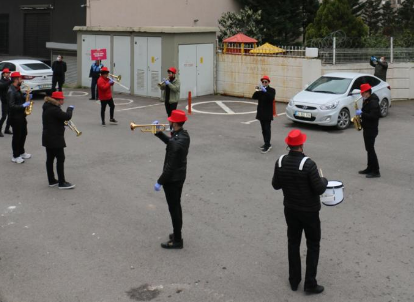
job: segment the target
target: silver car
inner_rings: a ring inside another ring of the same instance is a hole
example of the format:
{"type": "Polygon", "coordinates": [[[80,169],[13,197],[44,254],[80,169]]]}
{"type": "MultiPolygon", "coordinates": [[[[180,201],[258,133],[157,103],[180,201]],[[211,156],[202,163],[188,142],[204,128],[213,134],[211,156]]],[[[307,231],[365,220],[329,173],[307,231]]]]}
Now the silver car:
{"type": "Polygon", "coordinates": [[[360,93],[360,88],[361,84],[367,83],[372,86],[372,92],[376,94],[379,98],[382,118],[386,116],[391,105],[391,89],[388,83],[372,75],[366,74],[338,72],[324,75],[311,84],[304,90],[295,95],[289,102],[286,108],[286,114],[287,118],[295,122],[321,125],[322,126],[335,126],[339,129],[345,129],[351,124],[351,117],[355,116],[355,102],[357,99],[358,108],[361,109],[362,105],[362,101],[360,93]]]}
{"type": "Polygon", "coordinates": [[[50,93],[52,88],[52,77],[53,73],[51,67],[40,61],[34,60],[25,60],[9,60],[0,62],[0,71],[4,69],[4,68],[8,68],[11,72],[18,71],[22,76],[24,83],[30,87],[32,92],[36,93],[39,92],[43,92],[50,93]]]}

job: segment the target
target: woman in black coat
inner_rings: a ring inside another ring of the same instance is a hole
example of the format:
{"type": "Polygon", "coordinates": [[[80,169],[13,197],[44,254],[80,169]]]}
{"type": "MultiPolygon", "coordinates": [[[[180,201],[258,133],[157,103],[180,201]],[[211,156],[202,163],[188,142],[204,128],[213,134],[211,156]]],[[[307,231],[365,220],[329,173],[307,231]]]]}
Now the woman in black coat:
{"type": "Polygon", "coordinates": [[[61,106],[64,102],[64,97],[62,92],[53,92],[52,97],[46,97],[43,107],[43,112],[42,119],[43,125],[42,142],[42,146],[46,147],[46,153],[47,157],[46,166],[47,174],[50,188],[58,185],[60,189],[71,189],[76,186],[67,182],[66,182],[64,174],[64,166],[65,156],[64,149],[66,145],[64,137],[65,127],[65,121],[68,121],[72,118],[73,106],[69,106],[66,112],[62,111],[61,106]],[[56,157],[57,163],[57,168],[58,180],[56,180],[53,169],[53,164],[56,157]]]}

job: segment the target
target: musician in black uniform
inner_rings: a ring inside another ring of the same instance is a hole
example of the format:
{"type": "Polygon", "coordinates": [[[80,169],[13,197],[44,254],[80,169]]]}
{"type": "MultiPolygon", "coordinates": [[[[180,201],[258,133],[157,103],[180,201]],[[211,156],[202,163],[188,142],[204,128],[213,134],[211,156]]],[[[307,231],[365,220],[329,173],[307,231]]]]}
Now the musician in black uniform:
{"type": "Polygon", "coordinates": [[[380,171],[378,159],[374,147],[376,138],[378,134],[378,129],[379,119],[381,115],[378,96],[372,92],[371,88],[373,88],[368,84],[362,84],[360,89],[363,99],[363,103],[362,110],[356,110],[356,115],[359,115],[361,118],[361,125],[363,129],[363,134],[365,146],[367,153],[368,162],[366,170],[359,171],[359,174],[366,174],[366,178],[377,178],[381,176],[380,171]]]}
{"type": "Polygon", "coordinates": [[[8,134],[13,134],[10,130],[10,121],[8,117],[9,109],[7,98],[7,94],[9,87],[11,84],[10,73],[9,69],[5,68],[6,69],[3,69],[0,81],[0,91],[1,109],[1,113],[2,115],[0,121],[0,137],[3,137],[2,128],[5,121],[6,121],[5,133],[8,134]]]}
{"type": "Polygon", "coordinates": [[[46,149],[46,167],[49,187],[53,187],[58,186],[59,189],[71,189],[76,186],[66,181],[64,173],[64,168],[65,156],[64,149],[66,146],[64,135],[65,131],[65,121],[71,120],[74,106],[69,106],[65,113],[61,108],[64,102],[64,96],[62,92],[58,91],[52,93],[51,97],[45,97],[45,102],[43,106],[42,123],[43,123],[42,144],[46,149]],[[56,180],[53,169],[53,165],[56,157],[56,163],[58,180],[56,180]]]}
{"type": "Polygon", "coordinates": [[[268,76],[262,76],[261,81],[262,85],[257,89],[260,89],[253,94],[252,99],[258,99],[257,113],[256,117],[260,122],[264,141],[264,145],[260,147],[262,153],[268,153],[272,148],[270,141],[271,141],[271,123],[273,119],[273,105],[276,93],[275,89],[274,89],[269,86],[270,80],[268,76]]]}
{"type": "Polygon", "coordinates": [[[289,272],[289,280],[292,290],[296,291],[301,280],[301,269],[300,246],[303,230],[305,233],[307,248],[305,281],[304,286],[305,292],[311,294],[320,294],[325,288],[318,284],[316,279],[320,248],[321,232],[319,213],[321,208],[320,195],[325,192],[328,182],[326,178],[320,176],[315,162],[303,154],[303,146],[306,140],[306,135],[299,130],[295,129],[288,134],[285,141],[290,150],[288,155],[282,155],[276,163],[272,183],[273,187],[277,190],[282,189],[284,196],[284,212],[287,225],[289,272]]]}
{"type": "MultiPolygon", "coordinates": [[[[12,162],[20,164],[24,163],[25,159],[31,158],[31,154],[25,153],[25,147],[24,149],[27,133],[27,122],[26,117],[25,108],[29,106],[31,102],[27,101],[27,102],[20,89],[23,82],[21,76],[19,72],[13,72],[11,75],[12,82],[9,88],[7,95],[8,102],[9,108],[9,114],[10,124],[13,130],[12,145],[13,154],[12,158],[12,162]]],[[[28,98],[32,98],[31,94],[28,98]]]]}
{"type": "Polygon", "coordinates": [[[160,244],[162,247],[168,249],[183,249],[183,241],[181,232],[183,223],[182,219],[181,196],[184,182],[186,177],[187,163],[187,158],[190,142],[190,138],[188,132],[182,128],[187,118],[184,111],[180,110],[173,110],[170,117],[168,119],[173,130],[171,138],[160,131],[154,134],[163,141],[167,145],[165,158],[163,172],[154,186],[155,191],[159,191],[163,185],[173,225],[173,234],[170,234],[168,242],[160,244]]]}

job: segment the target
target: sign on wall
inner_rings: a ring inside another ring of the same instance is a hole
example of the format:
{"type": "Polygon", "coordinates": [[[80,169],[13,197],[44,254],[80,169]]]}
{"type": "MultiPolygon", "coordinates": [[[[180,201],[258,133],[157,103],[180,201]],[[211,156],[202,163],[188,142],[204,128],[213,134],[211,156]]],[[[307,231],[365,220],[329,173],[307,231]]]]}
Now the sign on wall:
{"type": "Polygon", "coordinates": [[[107,56],[106,49],[92,49],[91,52],[91,60],[106,60],[107,58],[107,56]]]}

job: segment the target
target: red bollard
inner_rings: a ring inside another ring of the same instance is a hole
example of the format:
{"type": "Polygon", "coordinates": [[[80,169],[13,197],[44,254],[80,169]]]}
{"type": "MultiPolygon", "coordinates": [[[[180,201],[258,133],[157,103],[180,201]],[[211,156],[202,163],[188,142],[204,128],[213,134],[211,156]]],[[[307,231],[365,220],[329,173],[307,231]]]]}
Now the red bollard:
{"type": "Polygon", "coordinates": [[[276,102],[277,101],[273,100],[273,116],[276,116],[277,115],[276,108],[276,102]]]}
{"type": "Polygon", "coordinates": [[[189,116],[191,113],[191,108],[192,110],[191,103],[191,91],[189,91],[188,94],[188,111],[187,109],[189,116]]]}

